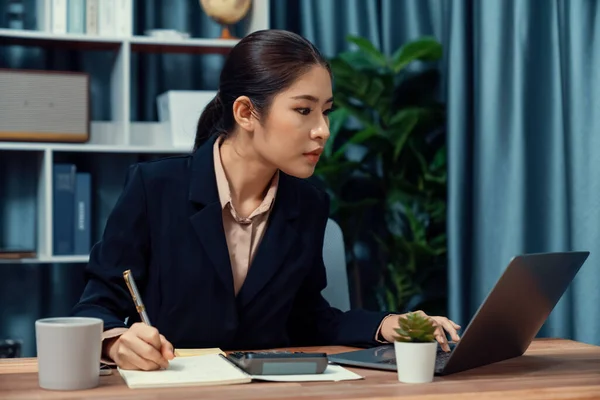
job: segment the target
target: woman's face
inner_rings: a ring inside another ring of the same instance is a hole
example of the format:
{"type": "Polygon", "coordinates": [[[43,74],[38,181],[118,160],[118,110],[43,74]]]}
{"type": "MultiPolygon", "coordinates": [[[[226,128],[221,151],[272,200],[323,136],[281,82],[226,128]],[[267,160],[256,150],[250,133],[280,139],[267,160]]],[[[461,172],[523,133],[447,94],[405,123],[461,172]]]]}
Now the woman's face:
{"type": "Polygon", "coordinates": [[[267,114],[259,123],[255,124],[252,139],[254,149],[259,157],[289,175],[301,178],[306,178],[312,175],[326,142],[330,135],[328,114],[333,106],[332,89],[332,84],[329,72],[324,67],[316,65],[297,79],[292,86],[276,95],[267,114]]]}

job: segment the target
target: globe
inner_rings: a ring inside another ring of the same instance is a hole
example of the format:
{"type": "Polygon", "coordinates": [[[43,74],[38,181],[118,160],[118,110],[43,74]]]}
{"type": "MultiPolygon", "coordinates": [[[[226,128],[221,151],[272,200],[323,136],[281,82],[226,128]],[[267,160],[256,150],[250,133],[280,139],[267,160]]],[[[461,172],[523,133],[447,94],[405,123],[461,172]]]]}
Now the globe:
{"type": "Polygon", "coordinates": [[[230,39],[235,38],[230,34],[229,26],[235,24],[245,17],[249,10],[251,4],[251,0],[200,0],[200,4],[205,13],[212,19],[223,26],[221,37],[223,39],[230,39]]]}

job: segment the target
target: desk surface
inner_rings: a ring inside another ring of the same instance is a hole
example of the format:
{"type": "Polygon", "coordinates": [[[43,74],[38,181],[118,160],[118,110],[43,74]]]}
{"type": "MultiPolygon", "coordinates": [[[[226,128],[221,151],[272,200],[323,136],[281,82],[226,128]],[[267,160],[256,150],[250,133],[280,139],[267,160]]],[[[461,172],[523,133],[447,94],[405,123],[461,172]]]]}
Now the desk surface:
{"type": "MultiPolygon", "coordinates": [[[[447,399],[451,394],[463,399],[497,398],[546,399],[581,399],[600,398],[600,347],[559,339],[535,340],[524,356],[468,371],[444,377],[436,377],[433,383],[416,385],[403,384],[397,381],[396,372],[349,368],[366,378],[362,380],[338,382],[288,383],[253,383],[228,386],[198,387],[162,389],[128,389],[117,372],[100,378],[100,386],[92,390],[75,392],[55,392],[38,389],[36,358],[8,359],[0,360],[0,398],[21,399],[103,399],[107,398],[166,399],[220,398],[231,399],[268,399],[272,398],[301,399],[323,398],[332,399],[388,399],[392,398],[415,399],[447,399]]],[[[304,348],[300,351],[325,351],[331,354],[349,350],[343,347],[325,347],[321,348],[304,348]]]]}

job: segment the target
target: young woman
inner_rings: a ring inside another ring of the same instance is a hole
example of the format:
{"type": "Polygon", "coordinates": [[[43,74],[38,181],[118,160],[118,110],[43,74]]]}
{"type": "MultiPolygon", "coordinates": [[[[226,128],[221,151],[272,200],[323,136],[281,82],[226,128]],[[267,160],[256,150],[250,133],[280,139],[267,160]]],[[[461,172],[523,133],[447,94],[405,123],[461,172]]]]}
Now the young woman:
{"type": "MultiPolygon", "coordinates": [[[[301,36],[281,30],[266,30],[247,35],[231,50],[221,73],[218,93],[200,117],[193,154],[132,165],[123,191],[108,220],[102,240],[93,247],[87,269],[87,282],[83,295],[73,311],[73,315],[97,317],[104,320],[103,357],[123,368],[149,370],[167,366],[175,348],[219,347],[225,349],[262,349],[306,345],[373,345],[392,340],[398,319],[385,313],[353,310],[344,313],[331,307],[321,295],[327,281],[322,256],[324,233],[329,211],[328,195],[302,179],[312,174],[329,135],[328,114],[332,107],[332,76],[327,62],[315,47],[301,36]],[[130,269],[141,293],[152,327],[141,322],[122,275],[125,269],[130,269]]],[[[446,331],[456,341],[459,326],[444,317],[431,317],[438,326],[438,341],[447,349],[446,331]]]]}

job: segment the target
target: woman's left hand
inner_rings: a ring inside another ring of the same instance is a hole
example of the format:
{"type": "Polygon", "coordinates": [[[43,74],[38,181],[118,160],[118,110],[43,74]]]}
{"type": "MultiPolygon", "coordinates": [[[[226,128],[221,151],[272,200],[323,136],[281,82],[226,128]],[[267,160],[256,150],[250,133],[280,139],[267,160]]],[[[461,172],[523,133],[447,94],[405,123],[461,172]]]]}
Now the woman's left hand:
{"type": "MultiPolygon", "coordinates": [[[[429,318],[433,321],[437,328],[435,334],[436,340],[440,343],[441,347],[445,352],[450,350],[448,343],[447,335],[448,333],[453,341],[459,341],[460,338],[457,332],[462,327],[445,317],[439,316],[429,316],[420,310],[414,312],[429,318]]],[[[393,342],[396,334],[395,330],[399,327],[398,322],[398,318],[406,315],[405,313],[400,315],[395,315],[387,317],[383,322],[381,333],[384,339],[389,342],[393,342]]]]}

